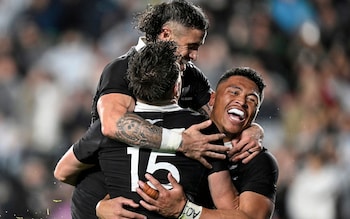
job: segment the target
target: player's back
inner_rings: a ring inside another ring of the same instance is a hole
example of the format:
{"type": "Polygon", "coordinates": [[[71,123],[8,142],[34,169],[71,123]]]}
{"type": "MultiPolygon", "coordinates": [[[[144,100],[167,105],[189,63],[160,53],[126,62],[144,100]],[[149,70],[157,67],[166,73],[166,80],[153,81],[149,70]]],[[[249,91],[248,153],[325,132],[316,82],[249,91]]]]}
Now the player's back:
{"type": "MultiPolygon", "coordinates": [[[[138,185],[138,180],[145,180],[144,176],[146,172],[151,174],[157,178],[165,186],[170,186],[166,176],[170,171],[172,174],[183,187],[188,196],[196,197],[202,184],[207,178],[208,170],[197,161],[186,157],[180,153],[169,153],[135,147],[130,147],[123,143],[114,141],[106,138],[102,144],[99,154],[100,165],[104,173],[108,191],[112,198],[120,196],[130,198],[137,202],[141,199],[136,192],[138,185]]],[[[159,126],[171,129],[185,129],[194,124],[204,121],[206,118],[198,113],[188,110],[182,110],[170,112],[140,112],[138,114],[150,122],[159,126]]],[[[137,211],[148,216],[148,218],[162,218],[161,216],[147,211],[145,209],[139,208],[137,211]]]]}

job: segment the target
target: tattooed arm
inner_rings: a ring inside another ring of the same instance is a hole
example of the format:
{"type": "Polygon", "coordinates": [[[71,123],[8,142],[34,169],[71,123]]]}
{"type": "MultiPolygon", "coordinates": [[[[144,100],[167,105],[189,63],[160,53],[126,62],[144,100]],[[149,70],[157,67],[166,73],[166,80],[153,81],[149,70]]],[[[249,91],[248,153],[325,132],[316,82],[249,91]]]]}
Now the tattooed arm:
{"type": "MultiPolygon", "coordinates": [[[[162,138],[166,129],[153,125],[137,115],[133,113],[127,113],[119,119],[116,126],[117,127],[115,135],[117,139],[131,145],[152,148],[162,149],[162,138]]],[[[211,121],[208,120],[202,123],[193,125],[182,133],[183,134],[173,133],[179,135],[182,140],[181,145],[176,150],[185,154],[186,156],[197,160],[210,169],[211,166],[204,157],[210,157],[222,159],[226,157],[221,153],[227,151],[227,148],[209,143],[223,137],[223,135],[221,134],[204,135],[199,131],[211,125],[211,121]]],[[[168,149],[165,146],[164,149],[168,149]]]]}
{"type": "Polygon", "coordinates": [[[127,113],[119,119],[116,124],[117,128],[115,134],[115,138],[124,142],[130,145],[136,146],[140,146],[148,148],[159,148],[161,143],[162,132],[162,128],[157,126],[153,125],[145,120],[141,117],[133,113],[127,113]]]}

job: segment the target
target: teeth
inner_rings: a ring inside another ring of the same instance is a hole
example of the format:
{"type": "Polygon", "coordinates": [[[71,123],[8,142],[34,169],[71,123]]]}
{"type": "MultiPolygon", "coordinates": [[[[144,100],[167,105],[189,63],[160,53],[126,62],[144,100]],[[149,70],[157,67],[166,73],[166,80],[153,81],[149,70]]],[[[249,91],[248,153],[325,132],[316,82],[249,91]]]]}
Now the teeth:
{"type": "Polygon", "coordinates": [[[233,114],[235,114],[241,117],[245,116],[244,115],[244,112],[240,110],[233,108],[234,109],[230,109],[228,112],[228,113],[233,114]]]}

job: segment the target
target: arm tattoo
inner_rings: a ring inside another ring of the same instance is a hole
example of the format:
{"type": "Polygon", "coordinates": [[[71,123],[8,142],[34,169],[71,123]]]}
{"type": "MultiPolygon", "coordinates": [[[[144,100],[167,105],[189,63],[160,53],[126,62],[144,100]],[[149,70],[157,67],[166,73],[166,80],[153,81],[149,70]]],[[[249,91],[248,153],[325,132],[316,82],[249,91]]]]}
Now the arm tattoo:
{"type": "Polygon", "coordinates": [[[139,116],[133,113],[127,113],[119,119],[116,124],[117,128],[117,132],[115,134],[116,138],[121,141],[130,145],[148,148],[159,148],[161,143],[162,135],[162,128],[151,124],[139,116]]]}

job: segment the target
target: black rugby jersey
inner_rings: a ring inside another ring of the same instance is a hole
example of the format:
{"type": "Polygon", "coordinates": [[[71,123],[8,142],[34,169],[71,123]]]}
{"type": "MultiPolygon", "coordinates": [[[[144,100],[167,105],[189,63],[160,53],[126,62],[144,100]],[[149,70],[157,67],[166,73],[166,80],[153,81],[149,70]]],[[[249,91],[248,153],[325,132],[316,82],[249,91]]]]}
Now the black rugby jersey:
{"type": "MultiPolygon", "coordinates": [[[[224,161],[214,160],[210,161],[215,168],[209,170],[197,161],[186,157],[181,153],[166,153],[148,149],[143,149],[135,147],[129,147],[125,144],[105,137],[101,132],[100,122],[98,119],[89,130],[86,136],[84,136],[84,144],[76,146],[74,149],[76,155],[86,162],[95,162],[92,160],[84,160],[84,158],[96,152],[96,145],[100,148],[98,149],[100,165],[104,174],[108,192],[112,198],[120,196],[132,199],[137,202],[141,199],[136,192],[137,185],[138,180],[145,180],[144,176],[146,172],[150,173],[156,177],[164,185],[170,184],[167,180],[167,173],[170,171],[183,187],[186,194],[196,203],[209,207],[208,204],[212,200],[202,200],[203,197],[210,198],[208,187],[204,190],[207,180],[209,174],[216,171],[227,170],[227,165],[224,161]]],[[[138,112],[139,115],[151,122],[155,122],[156,125],[172,129],[177,128],[187,128],[193,124],[204,121],[206,118],[198,113],[190,110],[184,110],[169,112],[138,112]]],[[[149,218],[164,218],[159,215],[141,208],[135,209],[131,208],[130,210],[146,215],[149,218]]],[[[218,131],[210,127],[211,131],[205,130],[207,132],[218,131]]]]}
{"type": "MultiPolygon", "coordinates": [[[[127,53],[121,56],[110,63],[106,66],[101,75],[99,83],[95,94],[93,99],[92,108],[92,122],[99,118],[97,110],[97,102],[99,98],[103,95],[113,93],[119,93],[131,96],[135,99],[131,91],[128,87],[129,82],[126,78],[127,70],[128,66],[128,62],[132,54],[136,52],[135,47],[132,47],[127,53]]],[[[204,105],[208,103],[210,99],[210,95],[212,91],[210,83],[206,76],[192,63],[190,62],[186,64],[186,68],[183,73],[182,82],[182,90],[181,95],[179,101],[179,105],[184,108],[190,108],[197,111],[204,105]]]]}
{"type": "Polygon", "coordinates": [[[246,164],[239,162],[235,164],[230,164],[229,168],[231,177],[234,184],[239,194],[245,191],[251,191],[263,195],[267,197],[274,203],[276,198],[277,181],[279,172],[277,162],[274,156],[264,148],[259,154],[246,164]]]}
{"type": "MultiPolygon", "coordinates": [[[[97,110],[97,100],[103,95],[113,93],[120,93],[134,97],[128,86],[128,81],[126,77],[129,59],[136,51],[135,47],[131,47],[127,53],[114,60],[106,66],[101,75],[93,100],[91,113],[92,115],[92,119],[91,126],[93,126],[93,122],[97,120],[99,117],[97,110]]],[[[94,209],[98,201],[104,197],[106,193],[105,186],[98,177],[99,174],[95,172],[100,168],[97,168],[93,171],[85,171],[82,173],[75,191],[73,195],[72,203],[73,219],[77,219],[82,218],[87,219],[92,218],[96,219],[95,213],[94,209]],[[81,202],[86,202],[86,206],[89,204],[93,214],[89,211],[82,211],[76,206],[81,205],[81,202]],[[90,197],[88,196],[95,197],[90,199],[81,199],[78,197],[90,197]]],[[[192,63],[187,63],[182,79],[182,93],[179,100],[179,105],[185,108],[190,108],[196,111],[209,102],[212,90],[209,81],[201,71],[192,63]]],[[[93,156],[85,156],[86,154],[75,153],[77,157],[81,162],[88,163],[96,163],[97,162],[96,151],[95,145],[94,144],[87,146],[89,149],[85,152],[93,156]]],[[[73,145],[78,145],[78,147],[85,144],[85,139],[80,139],[73,145]]]]}

